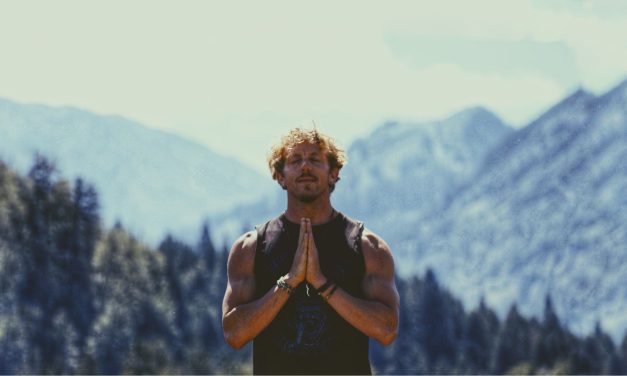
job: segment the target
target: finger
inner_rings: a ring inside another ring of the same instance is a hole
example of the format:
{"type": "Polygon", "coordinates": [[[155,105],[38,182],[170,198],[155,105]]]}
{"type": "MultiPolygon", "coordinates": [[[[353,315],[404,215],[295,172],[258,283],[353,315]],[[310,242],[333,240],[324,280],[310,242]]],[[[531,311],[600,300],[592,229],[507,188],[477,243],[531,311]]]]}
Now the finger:
{"type": "MultiPolygon", "coordinates": [[[[309,247],[309,241],[310,233],[306,230],[303,242],[304,242],[303,247],[306,253],[306,255],[308,255],[309,247]]],[[[306,228],[306,223],[305,226],[306,228]]]]}
{"type": "Polygon", "coordinates": [[[308,233],[307,240],[307,247],[308,251],[312,250],[314,242],[313,237],[313,232],[311,226],[311,222],[308,218],[306,223],[307,227],[307,235],[308,233]]]}
{"type": "Polygon", "coordinates": [[[298,246],[299,248],[305,239],[305,236],[307,229],[305,218],[301,218],[300,230],[299,235],[298,246]]]}

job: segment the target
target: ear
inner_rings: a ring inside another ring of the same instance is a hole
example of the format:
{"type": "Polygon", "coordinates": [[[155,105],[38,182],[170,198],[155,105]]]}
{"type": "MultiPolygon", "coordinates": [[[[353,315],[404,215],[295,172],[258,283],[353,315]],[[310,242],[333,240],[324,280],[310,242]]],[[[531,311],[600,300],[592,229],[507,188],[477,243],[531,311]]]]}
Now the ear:
{"type": "Polygon", "coordinates": [[[339,168],[335,167],[335,168],[330,169],[329,174],[330,180],[334,183],[336,183],[339,179],[339,168]]]}
{"type": "Polygon", "coordinates": [[[286,190],[287,188],[286,181],[285,183],[285,178],[282,173],[278,172],[277,171],[276,180],[279,185],[280,185],[283,190],[286,190]]]}

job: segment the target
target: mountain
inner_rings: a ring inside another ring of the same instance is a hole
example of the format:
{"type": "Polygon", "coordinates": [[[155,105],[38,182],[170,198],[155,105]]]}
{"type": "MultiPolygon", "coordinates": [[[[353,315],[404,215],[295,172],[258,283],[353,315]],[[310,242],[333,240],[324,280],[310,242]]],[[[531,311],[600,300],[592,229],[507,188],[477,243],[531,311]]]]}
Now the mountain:
{"type": "Polygon", "coordinates": [[[190,241],[198,235],[201,223],[209,214],[246,202],[253,202],[270,189],[272,183],[252,169],[235,160],[215,153],[199,144],[174,135],[152,129],[133,121],[117,116],[102,116],[74,108],[53,108],[41,105],[19,104],[0,98],[0,158],[24,174],[32,165],[35,153],[39,153],[53,160],[65,175],[74,178],[80,176],[95,186],[100,195],[103,217],[108,226],[119,220],[142,239],[155,245],[168,231],[190,241]]]}
{"type": "Polygon", "coordinates": [[[547,294],[552,296],[556,310],[570,328],[579,333],[590,332],[598,321],[617,339],[622,337],[627,326],[627,298],[625,288],[627,281],[627,194],[627,80],[613,90],[598,98],[581,89],[553,107],[531,124],[507,137],[489,153],[477,174],[438,215],[429,217],[427,221],[414,223],[416,230],[400,248],[405,252],[413,252],[414,258],[403,260],[404,267],[415,272],[431,267],[443,277],[443,283],[454,291],[463,291],[466,305],[476,305],[482,296],[503,314],[515,301],[523,313],[540,315],[544,306],[544,298],[547,294]]]}
{"type": "Polygon", "coordinates": [[[365,222],[367,226],[384,237],[390,244],[395,244],[407,234],[413,232],[414,223],[434,213],[448,202],[450,198],[475,172],[490,149],[513,131],[492,113],[481,107],[466,109],[444,120],[425,123],[406,123],[390,122],[377,129],[369,136],[355,141],[348,150],[348,163],[341,173],[342,179],[333,195],[334,206],[365,222]]]}
{"type": "MultiPolygon", "coordinates": [[[[391,245],[400,244],[416,220],[424,217],[441,207],[458,188],[463,185],[482,163],[484,157],[491,147],[514,131],[492,113],[480,106],[461,111],[444,120],[424,123],[387,122],[367,136],[354,141],[347,150],[348,162],[340,172],[341,179],[332,195],[333,206],[349,215],[365,222],[366,226],[384,237],[391,245]]],[[[271,194],[253,204],[241,205],[232,210],[213,217],[212,223],[216,223],[216,231],[231,239],[285,210],[286,206],[285,192],[277,186],[271,194]]]]}

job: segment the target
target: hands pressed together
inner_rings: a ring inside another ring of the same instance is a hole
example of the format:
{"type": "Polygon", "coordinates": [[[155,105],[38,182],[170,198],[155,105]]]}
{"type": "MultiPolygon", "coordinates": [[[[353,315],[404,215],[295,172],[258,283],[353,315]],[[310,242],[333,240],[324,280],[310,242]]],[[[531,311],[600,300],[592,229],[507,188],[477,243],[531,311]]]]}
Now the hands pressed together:
{"type": "Polygon", "coordinates": [[[326,278],[322,273],[320,267],[317,247],[316,247],[312,230],[311,222],[309,218],[301,218],[300,231],[298,244],[293,263],[290,271],[286,277],[286,282],[294,288],[304,281],[317,290],[327,282],[326,278]]]}

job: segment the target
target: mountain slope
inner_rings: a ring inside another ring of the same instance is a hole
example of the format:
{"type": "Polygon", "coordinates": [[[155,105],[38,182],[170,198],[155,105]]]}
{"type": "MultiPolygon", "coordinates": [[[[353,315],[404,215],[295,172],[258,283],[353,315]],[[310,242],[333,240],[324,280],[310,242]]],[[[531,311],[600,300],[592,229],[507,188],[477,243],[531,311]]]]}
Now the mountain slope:
{"type": "Polygon", "coordinates": [[[624,288],[627,283],[627,271],[621,266],[627,264],[627,197],[624,193],[627,187],[627,81],[598,99],[580,90],[555,106],[533,123],[509,137],[488,156],[480,172],[443,212],[424,223],[417,223],[418,236],[406,242],[402,248],[415,252],[412,265],[404,265],[415,272],[431,266],[440,274],[447,275],[443,282],[454,291],[464,291],[465,304],[476,305],[482,295],[503,313],[516,301],[523,312],[538,315],[542,312],[545,294],[552,294],[556,309],[571,328],[581,333],[591,331],[598,319],[618,339],[627,327],[627,295],[624,288]]]}
{"type": "Polygon", "coordinates": [[[100,194],[104,221],[110,226],[118,219],[142,238],[153,243],[160,240],[168,230],[189,240],[196,235],[203,218],[214,212],[227,209],[243,202],[252,202],[268,190],[271,184],[257,172],[232,159],[221,156],[198,144],[167,133],[150,129],[138,123],[116,116],[101,116],[73,108],[54,108],[38,105],[23,105],[0,99],[0,158],[22,172],[26,172],[32,163],[34,154],[38,152],[53,159],[65,176],[80,176],[94,184],[100,194]]]}
{"type": "Polygon", "coordinates": [[[451,196],[474,174],[491,148],[513,131],[493,114],[482,108],[470,108],[441,121],[426,123],[389,123],[374,131],[369,137],[358,140],[352,144],[348,151],[348,163],[342,172],[343,178],[332,198],[336,206],[364,221],[366,225],[381,235],[392,245],[398,244],[399,238],[411,233],[415,222],[435,212],[449,201],[451,196]]]}

